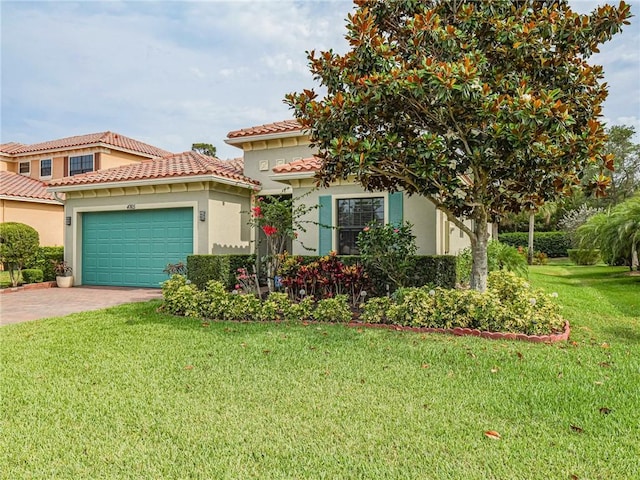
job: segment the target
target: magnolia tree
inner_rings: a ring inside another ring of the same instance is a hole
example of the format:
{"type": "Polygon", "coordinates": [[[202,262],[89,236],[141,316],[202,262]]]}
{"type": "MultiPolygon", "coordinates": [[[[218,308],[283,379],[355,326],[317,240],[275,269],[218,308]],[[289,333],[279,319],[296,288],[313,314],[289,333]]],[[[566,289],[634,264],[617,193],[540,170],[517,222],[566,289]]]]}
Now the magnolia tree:
{"type": "MultiPolygon", "coordinates": [[[[356,1],[356,10],[348,16],[346,37],[351,49],[342,56],[332,51],[309,54],[311,72],[327,92],[321,99],[313,89],[287,95],[286,100],[318,149],[324,164],[316,177],[321,185],[352,176],[368,190],[399,190],[427,197],[470,237],[473,261],[471,286],[481,291],[486,288],[488,224],[508,213],[534,209],[565,194],[582,180],[586,167],[594,163],[602,171],[613,168],[613,158],[602,153],[606,135],[599,119],[607,91],[601,67],[586,62],[599,45],[621,30],[631,12],[627,5],[599,7],[587,16],[573,12],[567,1],[520,1],[496,0],[491,2],[388,0],[356,1]],[[475,220],[470,228],[461,220],[465,218],[475,220]]],[[[601,195],[610,179],[601,173],[589,180],[589,187],[601,195]]]]}

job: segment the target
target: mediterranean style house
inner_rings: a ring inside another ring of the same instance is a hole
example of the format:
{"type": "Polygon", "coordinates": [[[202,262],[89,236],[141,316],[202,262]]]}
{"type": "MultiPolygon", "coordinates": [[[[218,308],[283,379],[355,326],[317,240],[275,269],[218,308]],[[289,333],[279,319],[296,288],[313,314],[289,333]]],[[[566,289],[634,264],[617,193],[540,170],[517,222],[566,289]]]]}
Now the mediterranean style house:
{"type": "Polygon", "coordinates": [[[453,254],[468,245],[468,239],[426,199],[401,193],[367,192],[353,181],[338,182],[326,189],[316,190],[313,176],[320,165],[309,142],[309,138],[295,119],[231,131],[225,142],[242,150],[242,158],[224,161],[191,151],[182,153],[157,155],[153,158],[105,168],[104,157],[99,158],[102,168],[92,171],[74,175],[68,174],[48,181],[48,192],[58,198],[64,197],[64,233],[65,259],[72,265],[76,285],[112,285],[157,287],[168,277],[162,272],[167,264],[184,261],[189,254],[254,254],[261,231],[248,227],[249,213],[257,195],[292,195],[295,200],[320,207],[308,213],[308,227],[291,246],[293,254],[325,254],[333,250],[341,254],[357,254],[356,241],[358,232],[370,221],[389,223],[412,222],[419,254],[453,254]]]}
{"type": "Polygon", "coordinates": [[[48,192],[46,182],[68,176],[75,176],[99,170],[137,162],[166,155],[171,153],[158,148],[113,132],[98,133],[65,138],[29,145],[14,143],[7,143],[0,145],[0,222],[18,222],[28,224],[38,231],[41,245],[54,246],[63,244],[64,221],[63,195],[48,192]]]}

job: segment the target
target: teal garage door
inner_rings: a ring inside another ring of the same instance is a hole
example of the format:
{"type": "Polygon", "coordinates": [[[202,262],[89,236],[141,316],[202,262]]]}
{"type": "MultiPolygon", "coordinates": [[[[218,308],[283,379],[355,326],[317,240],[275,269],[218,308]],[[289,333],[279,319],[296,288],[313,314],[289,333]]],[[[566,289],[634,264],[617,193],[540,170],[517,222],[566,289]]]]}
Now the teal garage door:
{"type": "Polygon", "coordinates": [[[186,256],[193,253],[193,212],[191,208],[124,211],[88,212],[83,214],[82,229],[82,284],[89,285],[135,286],[142,287],[158,287],[168,276],[162,271],[168,263],[186,262],[186,256]]]}

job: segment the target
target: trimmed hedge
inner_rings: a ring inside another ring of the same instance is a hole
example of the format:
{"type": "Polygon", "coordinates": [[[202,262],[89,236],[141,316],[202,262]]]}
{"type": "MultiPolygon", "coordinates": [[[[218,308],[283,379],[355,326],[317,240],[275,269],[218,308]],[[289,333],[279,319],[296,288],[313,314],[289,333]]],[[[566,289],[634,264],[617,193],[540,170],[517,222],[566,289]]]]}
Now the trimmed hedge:
{"type": "Polygon", "coordinates": [[[568,249],[568,255],[570,260],[577,265],[594,265],[598,263],[601,258],[600,249],[568,249]]]}
{"type": "Polygon", "coordinates": [[[29,267],[42,270],[43,274],[43,281],[53,281],[56,277],[55,266],[52,260],[57,263],[64,261],[64,248],[61,246],[56,247],[44,246],[40,246],[35,259],[29,267]]]}
{"type": "Polygon", "coordinates": [[[23,283],[26,284],[39,283],[43,281],[43,271],[40,269],[25,269],[21,272],[23,283]]]}
{"type": "Polygon", "coordinates": [[[200,289],[204,289],[208,281],[212,280],[221,282],[228,289],[233,288],[236,283],[237,270],[240,268],[247,268],[250,272],[255,264],[255,254],[244,255],[230,254],[228,255],[189,255],[187,258],[187,278],[200,289]]]}
{"type": "MultiPolygon", "coordinates": [[[[534,232],[534,250],[545,253],[549,257],[568,257],[568,250],[571,246],[567,233],[563,231],[556,231],[554,232],[534,232]]],[[[499,241],[505,244],[526,249],[528,248],[528,232],[517,232],[513,233],[503,233],[498,236],[499,241]]]]}

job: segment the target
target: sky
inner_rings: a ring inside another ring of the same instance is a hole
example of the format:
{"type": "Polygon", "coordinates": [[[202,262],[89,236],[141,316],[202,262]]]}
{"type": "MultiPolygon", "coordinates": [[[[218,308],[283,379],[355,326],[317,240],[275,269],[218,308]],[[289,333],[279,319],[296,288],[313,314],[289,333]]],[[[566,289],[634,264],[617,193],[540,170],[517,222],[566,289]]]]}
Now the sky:
{"type": "MultiPolygon", "coordinates": [[[[230,131],[292,118],[292,113],[282,101],[286,93],[318,86],[309,72],[306,50],[346,52],[345,19],[354,5],[348,0],[178,1],[0,1],[1,80],[0,144],[12,141],[26,144],[110,130],[173,152],[187,151],[194,142],[213,143],[221,159],[242,156],[242,151],[223,142],[230,131]]],[[[630,1],[634,17],[626,28],[589,61],[603,65],[610,95],[604,106],[605,123],[632,125],[640,133],[640,0],[630,1]]],[[[571,5],[582,14],[590,11],[600,2],[572,0],[571,5]]]]}

